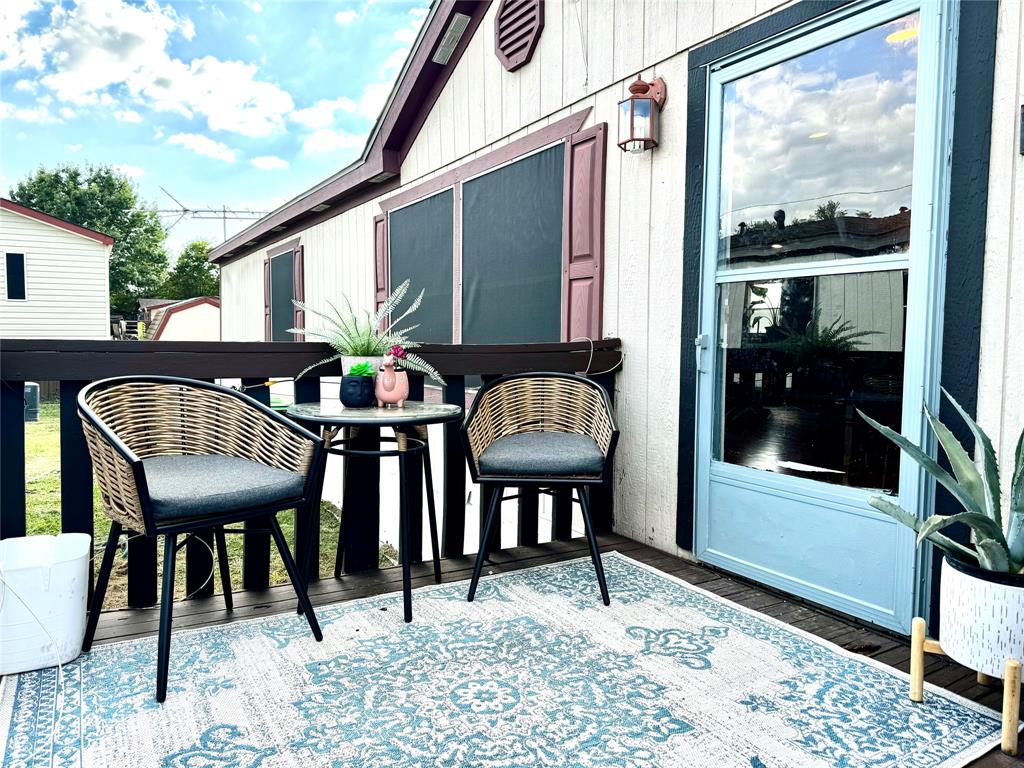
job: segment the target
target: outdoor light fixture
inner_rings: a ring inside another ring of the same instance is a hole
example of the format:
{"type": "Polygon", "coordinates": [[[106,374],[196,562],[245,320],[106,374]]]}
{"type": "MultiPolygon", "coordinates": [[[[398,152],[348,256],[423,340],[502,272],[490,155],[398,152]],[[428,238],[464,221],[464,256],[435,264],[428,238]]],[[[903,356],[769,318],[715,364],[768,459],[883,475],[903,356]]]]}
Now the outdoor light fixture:
{"type": "Polygon", "coordinates": [[[659,115],[667,97],[666,83],[660,77],[648,84],[639,76],[629,87],[630,97],[618,103],[619,115],[618,146],[625,152],[641,153],[646,150],[658,146],[658,129],[659,115]]]}

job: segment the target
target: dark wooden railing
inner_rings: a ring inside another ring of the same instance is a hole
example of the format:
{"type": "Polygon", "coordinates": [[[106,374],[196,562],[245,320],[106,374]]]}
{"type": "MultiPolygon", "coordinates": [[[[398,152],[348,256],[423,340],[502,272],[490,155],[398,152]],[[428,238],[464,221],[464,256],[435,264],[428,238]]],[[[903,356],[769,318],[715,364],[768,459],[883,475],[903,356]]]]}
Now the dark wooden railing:
{"type": "MultiPolygon", "coordinates": [[[[24,381],[59,381],[60,418],[61,530],[93,534],[93,481],[91,463],[77,412],[76,396],[90,381],[120,375],[169,375],[200,379],[240,379],[248,394],[270,404],[269,378],[288,378],[332,353],[328,346],[317,343],[91,341],[53,340],[2,340],[0,352],[0,539],[26,534],[25,438],[23,414],[24,381]]],[[[443,401],[465,405],[468,376],[489,379],[505,374],[535,371],[604,372],[593,377],[614,396],[613,372],[621,360],[618,339],[590,343],[505,345],[427,345],[418,351],[444,376],[443,401]]],[[[379,474],[375,464],[346,478],[343,507],[360,510],[346,525],[346,572],[378,567],[379,537],[379,474]]],[[[443,446],[442,556],[448,557],[465,555],[466,464],[457,424],[446,425],[443,446]]],[[[128,604],[133,607],[153,606],[157,599],[156,541],[145,537],[131,537],[128,542],[128,604]]],[[[244,537],[243,589],[262,590],[269,586],[270,548],[267,536],[254,533],[244,537]]],[[[212,581],[204,585],[212,565],[210,548],[186,546],[186,592],[200,598],[213,592],[212,581]]],[[[528,492],[519,496],[518,545],[538,543],[538,495],[528,492]]],[[[316,401],[320,396],[320,376],[339,376],[337,365],[322,366],[294,384],[295,402],[316,401]]],[[[571,537],[572,502],[567,493],[554,493],[552,539],[571,537]]],[[[597,530],[610,531],[612,520],[611,489],[599,489],[591,494],[597,530]]],[[[413,550],[422,551],[422,492],[415,491],[410,495],[413,550]]],[[[412,399],[422,399],[425,391],[422,377],[411,380],[412,399]]],[[[409,477],[411,488],[420,489],[420,467],[409,477]]],[[[486,509],[487,493],[480,493],[481,510],[486,509]]],[[[309,560],[316,568],[317,552],[309,560]]]]}

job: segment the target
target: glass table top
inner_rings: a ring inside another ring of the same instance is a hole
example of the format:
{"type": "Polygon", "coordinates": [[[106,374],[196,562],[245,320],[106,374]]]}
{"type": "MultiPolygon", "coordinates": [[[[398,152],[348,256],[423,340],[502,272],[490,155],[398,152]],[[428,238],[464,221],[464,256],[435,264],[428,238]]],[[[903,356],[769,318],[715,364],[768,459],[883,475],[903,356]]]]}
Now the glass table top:
{"type": "Polygon", "coordinates": [[[324,401],[296,404],[289,407],[286,412],[288,416],[300,421],[346,426],[367,426],[418,425],[450,422],[462,418],[463,409],[457,405],[438,403],[425,403],[417,401],[407,401],[402,408],[392,407],[347,408],[339,400],[324,400],[324,401]]]}

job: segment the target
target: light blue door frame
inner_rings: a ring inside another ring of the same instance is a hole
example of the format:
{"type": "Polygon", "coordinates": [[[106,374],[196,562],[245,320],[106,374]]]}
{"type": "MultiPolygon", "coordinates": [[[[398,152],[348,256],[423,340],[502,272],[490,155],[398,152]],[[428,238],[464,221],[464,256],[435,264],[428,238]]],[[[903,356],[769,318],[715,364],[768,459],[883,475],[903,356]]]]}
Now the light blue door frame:
{"type": "MultiPolygon", "coordinates": [[[[957,27],[957,15],[947,2],[896,1],[855,4],[830,17],[712,65],[708,74],[708,111],[700,327],[697,343],[697,445],[695,553],[700,560],[897,631],[908,631],[913,616],[926,612],[929,564],[915,546],[913,533],[868,506],[869,491],[731,464],[716,458],[715,402],[722,375],[719,365],[718,295],[727,282],[907,269],[902,433],[916,444],[930,444],[921,403],[938,404],[949,157],[957,27]],[[908,252],[838,261],[719,269],[718,260],[723,88],[729,82],[913,12],[920,12],[912,200],[913,221],[908,252]]],[[[933,488],[914,462],[900,461],[898,504],[922,517],[932,505],[933,488]]]]}

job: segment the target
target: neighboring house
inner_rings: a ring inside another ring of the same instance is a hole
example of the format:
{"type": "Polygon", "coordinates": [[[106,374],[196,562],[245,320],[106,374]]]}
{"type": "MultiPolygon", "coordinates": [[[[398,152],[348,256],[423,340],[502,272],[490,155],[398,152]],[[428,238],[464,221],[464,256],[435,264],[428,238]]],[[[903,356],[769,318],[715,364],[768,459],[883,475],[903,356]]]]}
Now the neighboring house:
{"type": "Polygon", "coordinates": [[[289,340],[288,328],[306,321],[292,299],[320,307],[345,295],[368,311],[406,277],[427,291],[417,333],[425,341],[469,343],[621,337],[626,359],[616,382],[616,407],[622,434],[616,459],[615,530],[635,539],[704,561],[885,626],[903,630],[931,599],[934,565],[914,547],[914,536],[867,506],[871,494],[886,491],[922,514],[938,502],[917,468],[865,427],[857,408],[896,426],[915,443],[928,443],[920,400],[938,407],[940,383],[981,418],[1006,462],[1024,422],[1024,347],[1014,335],[1024,322],[1024,165],[1019,132],[1024,66],[1019,2],[648,2],[577,0],[435,3],[360,159],[212,250],[220,267],[224,340],[289,340]],[[650,84],[660,77],[668,88],[654,150],[623,153],[631,115],[620,108],[638,74],[650,84]]]}
{"type": "Polygon", "coordinates": [[[196,297],[189,299],[170,302],[148,307],[145,338],[149,340],[182,341],[220,341],[220,299],[215,297],[196,297]]]}
{"type": "Polygon", "coordinates": [[[0,197],[0,338],[37,338],[110,339],[108,267],[113,238],[0,197]]]}

